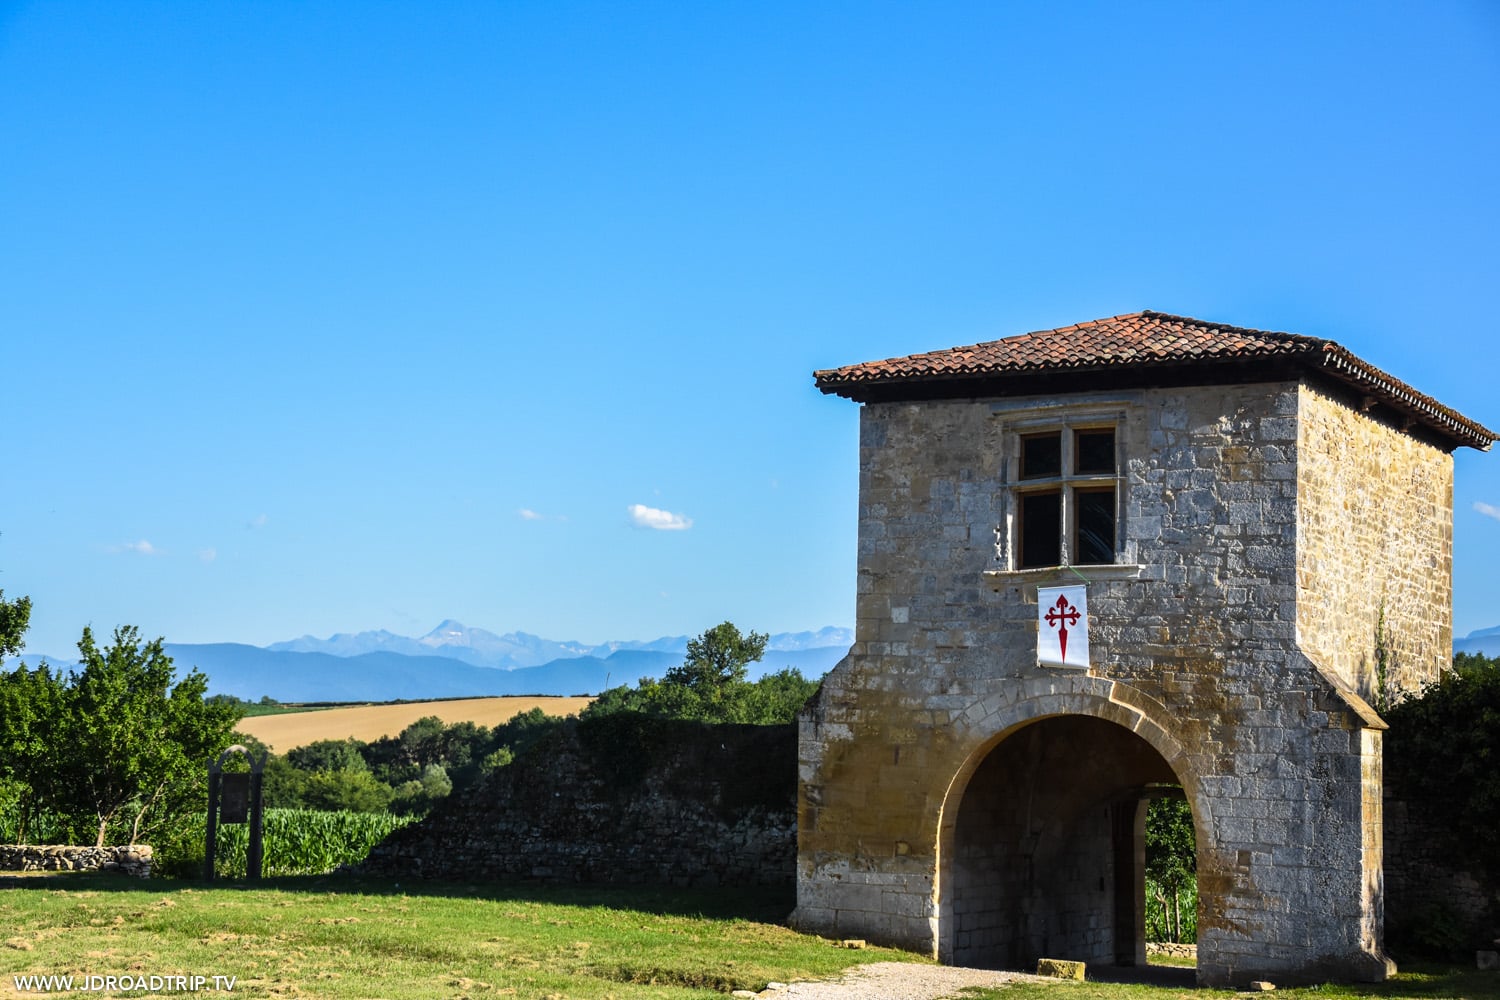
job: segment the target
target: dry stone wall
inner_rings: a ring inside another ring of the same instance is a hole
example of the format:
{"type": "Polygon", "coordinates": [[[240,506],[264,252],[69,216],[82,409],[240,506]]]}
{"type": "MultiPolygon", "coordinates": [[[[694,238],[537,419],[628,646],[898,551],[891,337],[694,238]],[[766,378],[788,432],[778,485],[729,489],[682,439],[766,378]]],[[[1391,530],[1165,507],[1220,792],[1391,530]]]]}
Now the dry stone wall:
{"type": "Polygon", "coordinates": [[[796,736],[794,726],[716,726],[614,717],[600,723],[571,723],[468,791],[457,794],[425,820],[402,829],[377,846],[362,867],[369,872],[443,879],[477,879],[699,886],[791,885],[795,861],[796,736]]]}
{"type": "Polygon", "coordinates": [[[1435,829],[1417,795],[1411,802],[1387,797],[1384,832],[1386,912],[1390,940],[1422,952],[1451,945],[1466,951],[1491,946],[1500,935],[1500,881],[1454,852],[1446,831],[1435,829]]]}
{"type": "Polygon", "coordinates": [[[138,845],[101,847],[86,847],[59,845],[26,846],[20,845],[0,845],[0,871],[105,871],[140,877],[148,877],[151,872],[153,852],[151,845],[138,845]]]}

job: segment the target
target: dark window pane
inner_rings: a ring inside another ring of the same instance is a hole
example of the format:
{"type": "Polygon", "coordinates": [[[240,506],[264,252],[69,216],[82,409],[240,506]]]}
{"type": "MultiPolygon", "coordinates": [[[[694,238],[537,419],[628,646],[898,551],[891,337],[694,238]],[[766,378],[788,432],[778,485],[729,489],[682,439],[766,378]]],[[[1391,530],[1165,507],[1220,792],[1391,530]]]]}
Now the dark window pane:
{"type": "Polygon", "coordinates": [[[1086,430],[1076,432],[1076,472],[1080,474],[1113,474],[1116,470],[1115,435],[1112,429],[1104,430],[1086,430]]]}
{"type": "Polygon", "coordinates": [[[1075,562],[1082,564],[1112,563],[1115,558],[1115,492],[1113,488],[1101,489],[1077,490],[1074,494],[1074,504],[1076,513],[1075,562]]]}
{"type": "Polygon", "coordinates": [[[1020,547],[1018,568],[1025,568],[1058,565],[1060,560],[1061,534],[1061,513],[1060,492],[1029,493],[1020,495],[1020,547]]]}
{"type": "Polygon", "coordinates": [[[1021,478],[1026,479],[1052,477],[1061,475],[1061,436],[1058,432],[1048,434],[1026,435],[1021,438],[1021,478]]]}

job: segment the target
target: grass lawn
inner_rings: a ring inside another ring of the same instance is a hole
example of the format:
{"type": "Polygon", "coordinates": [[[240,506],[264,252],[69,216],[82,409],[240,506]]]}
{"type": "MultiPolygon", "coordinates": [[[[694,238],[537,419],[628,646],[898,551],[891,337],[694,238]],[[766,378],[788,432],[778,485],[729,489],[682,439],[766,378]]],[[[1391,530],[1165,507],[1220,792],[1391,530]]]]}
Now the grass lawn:
{"type": "Polygon", "coordinates": [[[17,995],[14,975],[131,975],[234,976],[236,997],[434,998],[439,997],[674,998],[721,997],[732,989],[761,989],[770,981],[826,977],[864,961],[919,959],[879,948],[853,952],[779,926],[791,901],[738,890],[710,892],[599,888],[542,888],[448,885],[328,877],[270,880],[253,889],[164,880],[141,882],[109,875],[13,879],[0,892],[0,996],[17,995]]]}
{"type": "MultiPolygon", "coordinates": [[[[210,976],[235,978],[235,996],[357,998],[497,997],[638,1000],[724,997],[731,989],[761,989],[767,982],[832,977],[851,965],[874,961],[922,961],[914,955],[881,949],[850,951],[779,926],[792,904],[780,895],[742,891],[681,891],[595,887],[508,887],[363,879],[334,876],[269,880],[254,888],[166,880],[138,881],[113,876],[69,875],[5,879],[0,886],[0,996],[18,996],[15,975],[210,976]]],[[[1387,984],[1276,991],[1281,1000],[1342,1000],[1346,998],[1500,998],[1500,974],[1430,968],[1409,970],[1387,984]]],[[[1218,1000],[1234,995],[1220,991],[1092,983],[1021,984],[1002,990],[969,990],[963,996],[976,1000],[1218,1000]]],[[[95,995],[151,995],[95,989],[95,995]]]]}

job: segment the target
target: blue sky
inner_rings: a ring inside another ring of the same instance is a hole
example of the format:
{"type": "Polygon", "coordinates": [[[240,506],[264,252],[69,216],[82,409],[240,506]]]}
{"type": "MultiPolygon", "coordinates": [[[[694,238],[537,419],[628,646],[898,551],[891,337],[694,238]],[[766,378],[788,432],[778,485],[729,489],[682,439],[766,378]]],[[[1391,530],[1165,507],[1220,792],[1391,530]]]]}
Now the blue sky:
{"type": "MultiPolygon", "coordinates": [[[[1144,308],[1327,337],[1482,423],[1499,428],[1492,332],[1500,231],[1500,9],[1491,4],[1133,3],[1129,4],[757,3],[10,3],[0,8],[0,376],[6,407],[0,517],[0,588],[36,602],[28,649],[65,656],[83,628],[129,623],[174,642],[251,641],[377,628],[420,635],[448,615],[479,627],[589,641],[697,632],[724,619],[768,632],[853,624],[857,406],[814,391],[813,369],[962,344],[1144,308]]],[[[1455,628],[1500,625],[1500,457],[1459,451],[1455,507],[1455,628]]]]}

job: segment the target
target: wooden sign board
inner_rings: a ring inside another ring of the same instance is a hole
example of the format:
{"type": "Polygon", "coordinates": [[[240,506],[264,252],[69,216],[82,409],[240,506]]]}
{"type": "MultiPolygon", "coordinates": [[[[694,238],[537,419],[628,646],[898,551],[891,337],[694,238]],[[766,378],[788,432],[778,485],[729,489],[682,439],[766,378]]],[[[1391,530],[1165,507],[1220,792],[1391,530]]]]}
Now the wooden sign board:
{"type": "Polygon", "coordinates": [[[222,775],[220,810],[219,822],[237,824],[248,822],[251,774],[243,772],[227,773],[222,775]]]}

